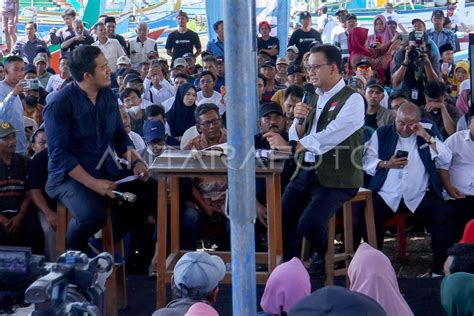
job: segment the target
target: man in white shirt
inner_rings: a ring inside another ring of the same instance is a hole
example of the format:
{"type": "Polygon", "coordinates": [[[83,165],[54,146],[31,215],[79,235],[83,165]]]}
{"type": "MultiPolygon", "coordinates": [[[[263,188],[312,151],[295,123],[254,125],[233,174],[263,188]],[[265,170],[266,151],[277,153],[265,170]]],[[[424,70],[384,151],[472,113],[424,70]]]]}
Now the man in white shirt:
{"type": "Polygon", "coordinates": [[[362,154],[358,148],[363,147],[364,102],[363,97],[347,86],[341,76],[342,68],[341,55],[338,49],[330,44],[312,47],[307,66],[310,82],[318,89],[308,103],[297,103],[294,110],[295,119],[289,131],[290,142],[286,142],[279,133],[269,132],[263,135],[268,141],[272,149],[297,153],[297,170],[285,190],[282,200],[282,212],[284,260],[289,260],[294,256],[300,256],[301,236],[307,237],[318,256],[324,257],[327,247],[327,228],[329,220],[343,204],[357,194],[359,187],[363,185],[362,154]]]}
{"type": "Polygon", "coordinates": [[[53,92],[59,91],[61,87],[65,80],[69,79],[71,75],[69,69],[69,61],[68,57],[61,57],[59,64],[59,74],[52,75],[49,79],[47,85],[45,89],[48,93],[53,92]]]}
{"type": "Polygon", "coordinates": [[[326,6],[323,6],[318,9],[318,14],[319,16],[317,22],[317,30],[321,35],[322,42],[325,44],[329,44],[331,43],[331,39],[332,31],[335,25],[335,21],[333,17],[327,13],[328,9],[326,6]]]}
{"type": "Polygon", "coordinates": [[[397,13],[394,11],[393,4],[391,3],[387,3],[385,9],[387,10],[382,13],[382,15],[385,17],[387,22],[390,21],[395,21],[402,31],[403,33],[407,34],[408,32],[404,27],[399,21],[399,17],[397,13]]]}
{"type": "Polygon", "coordinates": [[[398,110],[394,125],[379,127],[372,136],[367,146],[364,157],[364,170],[372,177],[369,188],[373,191],[374,216],[379,250],[383,245],[384,229],[382,225],[397,213],[412,213],[424,219],[431,228],[433,259],[432,272],[433,276],[442,275],[443,267],[447,251],[453,242],[453,227],[449,206],[443,201],[441,184],[435,166],[449,164],[451,157],[451,152],[438,137],[434,137],[433,130],[427,130],[420,124],[421,114],[419,108],[413,104],[408,102],[401,105],[398,110]]]}
{"type": "Polygon", "coordinates": [[[165,79],[160,66],[158,60],[153,60],[148,72],[148,73],[143,82],[144,87],[143,98],[153,104],[161,104],[168,99],[175,95],[175,91],[172,85],[165,79]]]}
{"type": "Polygon", "coordinates": [[[137,26],[135,30],[137,37],[130,40],[129,43],[129,47],[131,63],[133,69],[139,70],[140,63],[148,61],[148,54],[153,51],[153,52],[157,52],[157,48],[156,41],[148,37],[149,31],[148,24],[144,22],[140,22],[137,26]]]}
{"type": "Polygon", "coordinates": [[[216,104],[219,108],[219,115],[222,115],[225,111],[225,107],[222,101],[222,95],[214,90],[214,87],[216,83],[216,78],[215,74],[210,71],[203,71],[200,75],[198,82],[199,82],[199,86],[201,90],[197,94],[196,102],[197,104],[203,99],[208,99],[212,100],[212,103],[216,104]]]}
{"type": "Polygon", "coordinates": [[[343,8],[339,8],[336,12],[335,15],[337,18],[338,23],[335,26],[332,31],[331,36],[331,44],[334,45],[334,42],[335,36],[346,31],[345,26],[346,17],[348,13],[347,9],[343,8]]]}
{"type": "Polygon", "coordinates": [[[108,38],[108,37],[105,25],[103,23],[99,23],[95,25],[95,31],[97,35],[97,41],[92,44],[92,46],[96,46],[100,48],[103,53],[108,61],[108,64],[111,70],[111,72],[115,72],[117,69],[117,59],[120,57],[125,55],[125,52],[120,44],[117,39],[108,38]]]}
{"type": "Polygon", "coordinates": [[[452,151],[452,159],[450,163],[438,166],[438,171],[443,185],[447,192],[454,199],[447,201],[454,211],[455,221],[455,241],[461,238],[464,227],[469,220],[474,218],[474,111],[470,110],[469,117],[469,129],[457,132],[452,135],[445,141],[445,145],[452,151]]]}

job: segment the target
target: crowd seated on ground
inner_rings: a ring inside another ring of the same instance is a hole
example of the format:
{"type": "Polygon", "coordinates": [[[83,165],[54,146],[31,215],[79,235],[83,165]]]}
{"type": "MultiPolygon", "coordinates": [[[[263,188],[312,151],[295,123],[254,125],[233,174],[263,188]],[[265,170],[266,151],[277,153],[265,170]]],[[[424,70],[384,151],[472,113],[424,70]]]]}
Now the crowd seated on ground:
{"type": "MultiPolygon", "coordinates": [[[[474,111],[471,101],[469,61],[453,61],[459,44],[451,28],[458,26],[440,10],[432,10],[432,30],[419,17],[411,20],[411,32],[407,32],[389,3],[386,12],[375,17],[372,29],[360,27],[356,15],[341,7],[333,18],[322,6],[317,29],[312,28],[312,14],[305,10],[296,18],[301,27],[292,33],[287,47],[271,34],[272,25],[265,21],[258,23],[257,53],[258,129],[255,136],[255,148],[289,152],[296,158],[286,162],[281,178],[284,260],[268,280],[261,306],[265,314],[318,315],[326,308],[379,315],[413,315],[400,292],[390,261],[382,253],[386,222],[398,214],[414,214],[429,231],[432,243],[432,265],[425,277],[446,277],[441,288],[443,306],[450,316],[460,309],[472,312],[473,286],[460,286],[461,282],[472,284],[474,231],[474,111]],[[314,250],[312,264],[324,264],[329,219],[364,186],[372,190],[378,251],[361,243],[350,266],[351,291],[329,286],[312,294],[305,268],[294,256],[300,253],[302,236],[309,240],[314,250]],[[306,83],[314,84],[316,93],[302,103],[306,83]],[[376,260],[381,262],[376,273],[365,266],[376,260]],[[347,156],[339,145],[353,151],[347,156]]],[[[36,36],[37,24],[26,23],[26,37],[16,39],[15,30],[7,23],[7,55],[0,70],[0,245],[30,246],[34,252],[55,260],[56,203],[65,204],[74,216],[68,227],[67,247],[87,252],[101,247],[99,239],[93,237],[106,221],[106,209],[117,179],[134,174],[142,180],[120,187],[141,192],[134,207],[121,203],[114,219],[115,241],[125,236],[129,240],[151,239],[136,227],[155,224],[156,176],[147,174],[149,165],[166,150],[199,149],[227,142],[226,115],[225,65],[233,63],[224,59],[224,20],[214,23],[215,37],[203,52],[198,34],[188,29],[189,16],[181,10],[177,15],[178,29],[168,36],[165,56],[161,56],[145,22],[136,25],[136,37],[127,41],[115,32],[116,18],[106,16],[89,31],[71,8],[63,12],[64,27],[51,30],[50,43],[62,45],[57,75],[51,67],[51,55],[46,44],[36,36]]],[[[186,193],[181,195],[181,248],[192,251],[199,245],[217,244],[220,250],[229,248],[229,230],[225,207],[227,180],[206,177],[183,180],[186,193]]],[[[177,262],[173,284],[176,299],[156,315],[178,315],[218,314],[208,305],[214,303],[226,266],[214,256],[190,252],[177,262]],[[204,265],[206,274],[195,272],[204,265]]],[[[266,186],[256,180],[256,249],[267,249],[266,186]]],[[[126,253],[126,259],[134,256],[133,241],[126,253]]],[[[156,255],[150,266],[150,276],[155,276],[156,255]]],[[[13,18],[10,11],[4,17],[13,18]]]]}

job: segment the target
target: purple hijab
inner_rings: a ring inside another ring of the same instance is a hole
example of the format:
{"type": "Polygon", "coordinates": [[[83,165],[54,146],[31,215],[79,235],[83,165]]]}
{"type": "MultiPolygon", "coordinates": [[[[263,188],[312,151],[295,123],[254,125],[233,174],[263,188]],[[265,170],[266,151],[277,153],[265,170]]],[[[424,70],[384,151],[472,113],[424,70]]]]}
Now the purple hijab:
{"type": "Polygon", "coordinates": [[[390,42],[393,38],[394,35],[388,26],[386,19],[383,15],[376,15],[374,19],[374,34],[368,37],[368,44],[370,45],[374,43],[377,36],[378,37],[382,39],[381,44],[385,44],[390,42]],[[378,18],[379,19],[381,20],[384,26],[383,32],[377,32],[375,29],[375,24],[378,18]]]}

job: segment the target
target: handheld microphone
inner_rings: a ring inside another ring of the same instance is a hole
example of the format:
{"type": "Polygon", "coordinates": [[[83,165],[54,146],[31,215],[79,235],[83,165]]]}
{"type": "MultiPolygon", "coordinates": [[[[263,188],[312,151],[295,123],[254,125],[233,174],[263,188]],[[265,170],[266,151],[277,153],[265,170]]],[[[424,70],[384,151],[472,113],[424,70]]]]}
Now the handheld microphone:
{"type": "Polygon", "coordinates": [[[112,191],[117,198],[119,198],[124,201],[132,203],[136,201],[137,200],[137,196],[135,194],[127,192],[121,192],[113,190],[114,191],[112,191]]]}
{"type": "MultiPolygon", "coordinates": [[[[304,103],[308,104],[312,96],[315,92],[315,89],[312,83],[306,83],[304,86],[304,94],[302,99],[302,103],[304,103]]],[[[298,120],[298,124],[301,125],[303,125],[305,120],[305,118],[299,118],[298,120]]]]}

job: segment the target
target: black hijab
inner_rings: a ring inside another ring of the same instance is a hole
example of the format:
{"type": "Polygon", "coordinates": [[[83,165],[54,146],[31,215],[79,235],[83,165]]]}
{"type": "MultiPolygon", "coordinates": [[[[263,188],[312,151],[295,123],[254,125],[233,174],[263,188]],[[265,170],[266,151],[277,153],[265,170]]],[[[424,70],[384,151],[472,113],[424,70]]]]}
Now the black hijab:
{"type": "Polygon", "coordinates": [[[195,125],[196,123],[194,114],[196,107],[196,103],[191,106],[186,106],[183,101],[185,95],[191,88],[196,89],[192,84],[188,83],[183,83],[178,89],[176,95],[175,100],[170,110],[166,114],[166,118],[168,123],[170,127],[171,136],[177,137],[181,137],[187,129],[195,125]]]}

